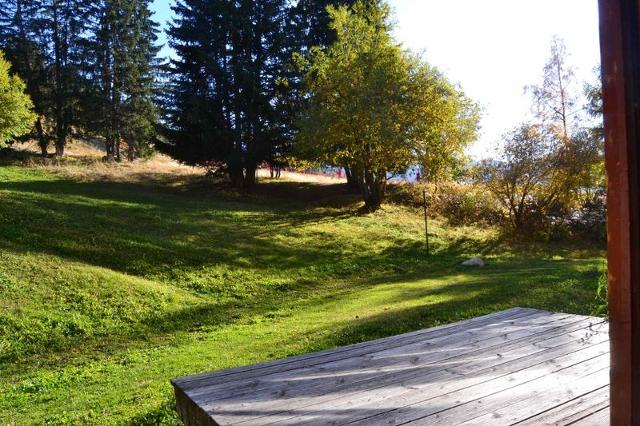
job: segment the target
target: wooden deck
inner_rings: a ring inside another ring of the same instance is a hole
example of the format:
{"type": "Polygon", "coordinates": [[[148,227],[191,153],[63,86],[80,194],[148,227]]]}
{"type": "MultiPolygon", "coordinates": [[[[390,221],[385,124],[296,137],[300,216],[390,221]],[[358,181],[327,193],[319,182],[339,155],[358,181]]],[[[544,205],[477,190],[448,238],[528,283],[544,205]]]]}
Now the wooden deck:
{"type": "Polygon", "coordinates": [[[276,361],[173,380],[179,414],[186,424],[253,425],[341,424],[373,425],[386,424],[467,425],[609,425],[609,345],[607,324],[598,318],[554,313],[530,309],[516,308],[461,322],[340,348],[276,361]]]}

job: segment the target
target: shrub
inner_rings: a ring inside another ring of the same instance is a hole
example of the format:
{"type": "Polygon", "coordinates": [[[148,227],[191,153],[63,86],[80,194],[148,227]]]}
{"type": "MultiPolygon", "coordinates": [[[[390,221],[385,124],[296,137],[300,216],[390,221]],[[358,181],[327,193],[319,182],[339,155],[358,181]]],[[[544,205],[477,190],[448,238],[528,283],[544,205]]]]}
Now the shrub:
{"type": "Polygon", "coordinates": [[[607,233],[606,226],[607,214],[606,199],[604,193],[592,199],[588,200],[581,205],[575,208],[570,208],[563,206],[545,215],[541,215],[535,219],[534,223],[536,228],[529,234],[539,238],[551,240],[585,239],[601,243],[606,241],[607,233]]]}
{"type": "Polygon", "coordinates": [[[583,236],[587,236],[602,241],[606,241],[607,232],[606,228],[607,216],[606,196],[602,195],[586,202],[578,209],[573,212],[570,217],[570,224],[574,233],[583,236]]]}
{"type": "Polygon", "coordinates": [[[417,207],[423,207],[423,191],[426,190],[428,207],[430,215],[440,215],[447,219],[452,225],[472,224],[489,225],[497,224],[503,221],[503,214],[494,196],[481,186],[476,185],[455,183],[429,184],[415,184],[399,183],[390,186],[390,200],[397,203],[417,207]]]}

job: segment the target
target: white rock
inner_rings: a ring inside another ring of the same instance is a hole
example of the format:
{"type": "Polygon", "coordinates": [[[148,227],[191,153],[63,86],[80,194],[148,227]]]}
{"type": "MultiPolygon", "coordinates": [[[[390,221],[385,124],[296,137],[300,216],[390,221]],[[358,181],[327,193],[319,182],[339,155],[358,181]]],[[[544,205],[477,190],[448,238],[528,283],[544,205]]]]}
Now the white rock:
{"type": "Polygon", "coordinates": [[[463,262],[462,264],[463,266],[480,267],[484,267],[485,263],[482,258],[476,257],[475,257],[470,259],[463,262]]]}

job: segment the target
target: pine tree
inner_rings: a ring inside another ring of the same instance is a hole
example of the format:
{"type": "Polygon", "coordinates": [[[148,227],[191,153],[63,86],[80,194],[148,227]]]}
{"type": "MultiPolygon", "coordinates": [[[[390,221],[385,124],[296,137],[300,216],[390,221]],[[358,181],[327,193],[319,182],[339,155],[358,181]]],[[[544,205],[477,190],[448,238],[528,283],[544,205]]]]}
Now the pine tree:
{"type": "Polygon", "coordinates": [[[51,114],[54,124],[54,139],[56,156],[63,156],[66,145],[71,134],[72,128],[79,121],[78,100],[82,93],[84,81],[81,76],[82,61],[87,59],[83,52],[87,42],[88,26],[96,12],[92,0],[42,0],[41,5],[41,35],[38,40],[40,44],[44,46],[50,68],[50,73],[48,79],[52,82],[51,105],[51,114]]]}
{"type": "Polygon", "coordinates": [[[208,165],[226,172],[235,186],[248,190],[254,185],[257,166],[270,157],[273,146],[283,139],[286,128],[278,101],[282,71],[289,58],[286,46],[287,0],[245,0],[239,1],[219,0],[213,1],[183,0],[173,8],[178,18],[169,30],[170,43],[180,57],[171,63],[172,83],[172,107],[168,115],[169,133],[175,156],[188,163],[208,165]]]}
{"type": "Polygon", "coordinates": [[[330,17],[327,11],[327,6],[332,6],[337,7],[342,5],[347,6],[351,6],[356,3],[356,0],[299,0],[295,6],[291,9],[291,18],[293,25],[294,37],[297,42],[297,52],[305,52],[316,46],[324,48],[335,42],[337,36],[336,31],[330,28],[330,17]]]}
{"type": "Polygon", "coordinates": [[[85,72],[90,85],[84,100],[84,126],[89,130],[102,136],[105,140],[106,158],[112,160],[121,160],[121,145],[125,144],[127,158],[131,160],[148,155],[151,151],[152,141],[155,135],[157,116],[154,100],[154,88],[157,65],[156,56],[159,50],[155,43],[157,39],[157,24],[152,20],[149,8],[150,0],[104,0],[97,3],[97,14],[92,31],[93,36],[89,43],[92,60],[85,67],[85,72]]]}
{"type": "Polygon", "coordinates": [[[64,149],[74,126],[78,121],[78,103],[83,87],[83,82],[80,71],[84,56],[83,51],[86,44],[88,25],[94,12],[93,2],[89,0],[6,0],[0,14],[0,33],[9,58],[15,62],[17,72],[26,80],[28,89],[34,101],[39,118],[36,122],[36,129],[43,154],[45,154],[49,138],[54,141],[57,156],[64,156],[64,149]]]}
{"type": "Polygon", "coordinates": [[[152,19],[152,14],[149,8],[151,0],[137,0],[133,2],[135,6],[131,8],[132,18],[130,22],[128,42],[125,46],[125,52],[126,59],[124,69],[123,87],[126,98],[123,107],[123,139],[126,143],[128,160],[148,156],[153,150],[153,139],[155,138],[158,115],[154,100],[156,96],[156,76],[159,64],[157,57],[160,48],[156,45],[157,39],[158,25],[152,19]]]}

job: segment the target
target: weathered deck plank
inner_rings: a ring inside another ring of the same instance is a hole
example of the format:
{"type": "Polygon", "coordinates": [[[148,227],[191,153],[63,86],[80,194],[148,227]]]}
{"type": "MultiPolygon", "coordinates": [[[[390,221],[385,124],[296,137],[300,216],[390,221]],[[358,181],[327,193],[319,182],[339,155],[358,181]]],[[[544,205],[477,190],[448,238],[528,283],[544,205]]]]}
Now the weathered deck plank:
{"type": "Polygon", "coordinates": [[[609,395],[610,391],[609,385],[586,394],[546,411],[535,415],[521,422],[520,425],[525,426],[543,426],[561,424],[569,424],[572,422],[578,421],[593,414],[609,407],[609,395]]]}
{"type": "Polygon", "coordinates": [[[173,380],[180,415],[186,424],[233,424],[252,425],[275,424],[476,424],[568,424],[601,421],[608,410],[608,326],[601,319],[574,315],[557,314],[532,309],[516,308],[461,322],[349,346],[286,359],[173,380]]]}
{"type": "Polygon", "coordinates": [[[231,376],[235,379],[251,377],[259,377],[266,374],[312,365],[320,360],[324,362],[356,356],[360,354],[366,354],[380,348],[389,348],[403,345],[416,339],[427,341],[429,337],[440,336],[442,332],[451,334],[478,326],[493,324],[501,320],[506,320],[535,315],[540,315],[539,311],[519,308],[516,308],[494,314],[480,317],[467,321],[442,326],[377,340],[314,353],[286,358],[279,360],[246,366],[210,373],[206,373],[174,380],[173,383],[185,390],[221,383],[229,382],[231,376]]]}
{"type": "MultiPolygon", "coordinates": [[[[313,424],[316,419],[321,423],[326,415],[321,406],[330,403],[333,410],[344,409],[343,420],[348,421],[354,416],[358,416],[357,411],[350,414],[346,410],[353,411],[356,406],[362,409],[364,404],[380,408],[389,403],[389,395],[397,396],[401,400],[426,394],[436,396],[446,393],[465,389],[476,384],[486,382],[487,376],[496,377],[507,374],[513,371],[541,363],[575,351],[575,344],[579,339],[574,338],[570,343],[524,356],[520,349],[533,351],[534,346],[517,348],[510,351],[501,347],[498,354],[495,347],[476,353],[476,361],[469,355],[447,360],[443,363],[404,371],[388,375],[381,379],[375,378],[344,390],[337,387],[328,391],[332,399],[325,399],[313,395],[290,401],[289,407],[293,406],[296,409],[270,415],[279,419],[278,424],[297,424],[303,421],[308,424],[313,424]],[[305,411],[304,416],[296,414],[301,410],[305,411]],[[303,399],[314,402],[305,404],[303,399]]],[[[251,399],[245,405],[255,409],[268,409],[273,413],[280,405],[275,403],[270,407],[263,403],[257,404],[251,399]]],[[[269,424],[266,418],[257,418],[255,423],[269,424]]],[[[227,410],[239,409],[243,408],[231,404],[226,406],[227,410]]],[[[238,416],[235,422],[244,420],[243,416],[238,416]]],[[[545,343],[541,340],[538,344],[545,343]]]]}
{"type": "MultiPolygon", "coordinates": [[[[291,395],[295,394],[295,387],[303,387],[306,395],[313,386],[325,387],[330,385],[332,391],[335,385],[350,385],[354,376],[357,381],[365,380],[372,375],[379,380],[385,372],[394,375],[403,369],[413,369],[421,366],[449,360],[480,349],[490,347],[503,346],[506,338],[512,341],[520,341],[524,337],[530,337],[535,334],[545,333],[577,321],[566,317],[542,324],[534,324],[534,319],[528,317],[532,325],[529,329],[523,330],[521,325],[511,324],[490,331],[484,330],[488,337],[474,330],[448,336],[429,339],[426,343],[410,344],[390,349],[380,348],[378,350],[348,358],[317,363],[313,365],[263,375],[257,378],[233,380],[228,386],[222,385],[211,386],[205,385],[190,394],[201,405],[213,400],[243,399],[246,395],[262,396],[271,401],[270,391],[291,395]],[[336,383],[331,384],[331,378],[335,378],[336,383]],[[441,350],[454,345],[451,349],[441,350]],[[352,375],[355,370],[358,374],[352,375]]],[[[465,358],[465,363],[471,359],[465,358]]]]}

